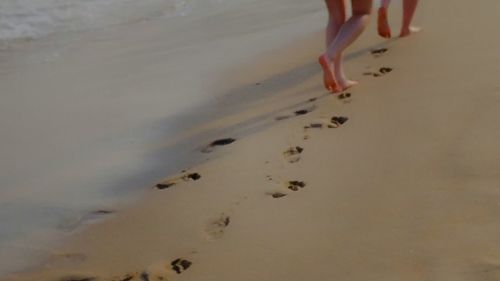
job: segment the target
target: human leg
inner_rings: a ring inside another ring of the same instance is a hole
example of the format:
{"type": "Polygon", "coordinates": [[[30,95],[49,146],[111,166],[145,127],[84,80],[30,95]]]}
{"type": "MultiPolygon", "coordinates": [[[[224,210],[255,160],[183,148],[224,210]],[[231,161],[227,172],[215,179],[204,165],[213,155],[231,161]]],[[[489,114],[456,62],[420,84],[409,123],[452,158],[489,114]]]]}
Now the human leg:
{"type": "MultiPolygon", "coordinates": [[[[326,28],[325,35],[326,49],[333,42],[337,35],[342,25],[344,24],[346,15],[345,6],[344,0],[325,0],[326,5],[328,10],[328,23],[326,28]]],[[[319,62],[323,69],[324,83],[325,89],[335,92],[339,90],[333,74],[334,64],[338,67],[342,67],[340,57],[338,56],[332,60],[330,60],[323,56],[319,57],[319,62]]]]}
{"type": "Polygon", "coordinates": [[[382,0],[381,6],[378,10],[378,19],[377,24],[378,34],[382,37],[386,38],[390,38],[391,36],[391,32],[390,27],[388,21],[388,8],[390,4],[390,0],[382,0]]]}
{"type": "Polygon", "coordinates": [[[422,30],[418,27],[411,26],[411,23],[416,10],[418,4],[418,0],[404,0],[403,3],[403,22],[400,37],[404,37],[416,32],[422,30]]]}
{"type": "MultiPolygon", "coordinates": [[[[329,61],[333,61],[337,56],[341,62],[342,58],[342,54],[344,50],[356,40],[366,27],[368,22],[372,6],[372,0],[352,0],[352,17],[342,25],[336,37],[328,47],[326,53],[322,56],[329,61]]],[[[334,66],[334,78],[342,90],[348,88],[357,83],[344,78],[342,66],[336,67],[334,66]]]]}

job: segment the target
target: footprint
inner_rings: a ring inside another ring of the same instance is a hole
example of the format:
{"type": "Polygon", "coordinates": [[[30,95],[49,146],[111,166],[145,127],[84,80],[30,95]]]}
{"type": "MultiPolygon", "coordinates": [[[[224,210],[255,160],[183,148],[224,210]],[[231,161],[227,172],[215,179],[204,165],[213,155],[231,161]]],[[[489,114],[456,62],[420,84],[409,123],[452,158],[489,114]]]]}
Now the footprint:
{"type": "Polygon", "coordinates": [[[110,210],[100,209],[101,210],[97,210],[90,213],[93,215],[108,215],[114,213],[114,211],[110,210]]]}
{"type": "Polygon", "coordinates": [[[304,149],[303,148],[299,146],[294,146],[296,147],[291,147],[285,151],[284,150],[283,154],[286,160],[290,163],[295,163],[299,161],[300,161],[301,157],[300,156],[304,149]]]}
{"type": "Polygon", "coordinates": [[[392,72],[393,69],[389,67],[381,67],[379,70],[381,74],[384,74],[392,72]]]}
{"type": "Polygon", "coordinates": [[[236,139],[232,138],[222,138],[224,139],[219,139],[212,142],[204,148],[203,147],[202,152],[207,153],[209,153],[213,151],[215,147],[221,146],[225,146],[230,144],[236,141],[236,139]]]}
{"type": "Polygon", "coordinates": [[[95,281],[97,280],[96,277],[84,277],[76,275],[74,276],[70,276],[64,277],[58,280],[61,281],[95,281]]]}
{"type": "Polygon", "coordinates": [[[296,116],[308,114],[310,111],[307,109],[300,109],[302,110],[298,110],[293,113],[296,115],[296,116]]]}
{"type": "Polygon", "coordinates": [[[171,268],[178,274],[180,274],[189,268],[192,264],[193,263],[185,259],[184,259],[179,258],[171,262],[171,268]]]}
{"type": "Polygon", "coordinates": [[[198,173],[185,173],[185,174],[157,184],[156,185],[155,187],[160,190],[166,189],[178,184],[182,182],[196,181],[200,179],[201,177],[202,176],[198,173]]]}
{"type": "Polygon", "coordinates": [[[301,181],[289,181],[287,184],[287,188],[290,190],[294,191],[298,191],[300,189],[305,187],[306,186],[305,182],[301,181]]]}
{"type": "MultiPolygon", "coordinates": [[[[292,181],[284,182],[283,187],[294,192],[306,187],[306,183],[304,181],[300,181],[294,180],[292,181]]],[[[288,195],[289,194],[285,191],[281,192],[282,191],[273,191],[275,192],[271,192],[265,193],[276,199],[284,197],[288,195]]]]}
{"type": "MultiPolygon", "coordinates": [[[[275,120],[278,121],[284,120],[297,116],[305,115],[315,110],[317,106],[313,105],[312,106],[294,111],[294,114],[292,115],[283,115],[275,117],[275,120]]],[[[316,98],[312,98],[307,101],[311,102],[316,100],[316,98]]]]}
{"type": "Polygon", "coordinates": [[[149,273],[145,271],[141,272],[130,273],[118,278],[110,279],[113,281],[155,281],[168,280],[165,277],[156,275],[157,276],[153,276],[149,273]]]}
{"type": "Polygon", "coordinates": [[[278,199],[276,198],[281,198],[287,196],[287,194],[279,192],[274,192],[272,193],[268,193],[266,194],[273,196],[271,197],[278,199]]]}
{"type": "Polygon", "coordinates": [[[349,119],[348,117],[342,116],[333,116],[331,119],[331,123],[333,124],[337,124],[339,126],[345,124],[349,119]]]}
{"type": "Polygon", "coordinates": [[[304,129],[320,129],[327,126],[327,124],[322,123],[324,122],[318,121],[320,122],[315,122],[311,123],[308,125],[304,126],[304,129]]]}
{"type": "Polygon", "coordinates": [[[393,68],[387,67],[382,67],[380,68],[379,68],[378,72],[374,72],[370,71],[364,72],[363,75],[368,76],[379,77],[384,75],[393,71],[393,68]]]}
{"type": "Polygon", "coordinates": [[[348,121],[348,118],[343,116],[335,116],[329,119],[324,118],[317,121],[313,122],[308,125],[304,126],[305,131],[306,130],[311,129],[336,128],[340,127],[343,124],[348,121]]]}
{"type": "Polygon", "coordinates": [[[352,101],[351,96],[352,98],[352,94],[348,92],[346,93],[342,93],[338,95],[338,99],[343,101],[344,104],[349,103],[352,101]]]}
{"type": "Polygon", "coordinates": [[[382,55],[388,51],[388,49],[386,48],[375,48],[377,49],[373,49],[372,48],[371,53],[374,57],[378,57],[382,55]]]}
{"type": "Polygon", "coordinates": [[[207,235],[209,240],[212,241],[219,239],[223,236],[226,228],[230,223],[230,217],[224,214],[220,214],[222,215],[216,220],[212,221],[208,223],[205,229],[205,231],[207,235]]]}
{"type": "Polygon", "coordinates": [[[171,262],[165,260],[157,262],[148,266],[145,270],[137,272],[129,273],[119,277],[112,278],[111,281],[166,281],[170,278],[167,277],[175,273],[179,274],[186,270],[190,267],[192,263],[188,260],[179,258],[171,262]]]}

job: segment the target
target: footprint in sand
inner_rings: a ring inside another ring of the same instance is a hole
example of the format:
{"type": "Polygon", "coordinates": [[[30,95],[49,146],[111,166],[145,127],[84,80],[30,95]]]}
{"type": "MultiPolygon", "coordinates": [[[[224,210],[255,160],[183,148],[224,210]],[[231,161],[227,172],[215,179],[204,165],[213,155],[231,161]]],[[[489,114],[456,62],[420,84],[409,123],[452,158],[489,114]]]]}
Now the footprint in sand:
{"type": "Polygon", "coordinates": [[[156,185],[155,187],[160,190],[168,189],[169,188],[182,182],[196,181],[200,179],[201,179],[201,175],[198,173],[184,173],[184,174],[165,181],[157,184],[156,185]]]}
{"type": "Polygon", "coordinates": [[[193,263],[185,259],[184,259],[179,258],[171,262],[171,267],[177,274],[181,274],[182,273],[189,268],[192,264],[193,263]]]}
{"type": "Polygon", "coordinates": [[[364,72],[363,75],[367,76],[380,77],[393,71],[393,68],[389,67],[382,67],[380,68],[379,68],[378,72],[368,71],[364,72]]]}
{"type": "Polygon", "coordinates": [[[208,153],[212,152],[215,148],[221,146],[225,146],[231,144],[237,140],[233,138],[222,138],[224,139],[219,139],[212,142],[204,148],[201,151],[204,153],[208,153]]]}
{"type": "Polygon", "coordinates": [[[296,147],[291,147],[284,151],[283,154],[286,160],[290,163],[295,163],[301,160],[301,154],[304,150],[303,148],[299,146],[294,146],[296,147]]]}
{"type": "Polygon", "coordinates": [[[85,277],[76,275],[74,276],[70,276],[59,279],[59,281],[97,281],[97,278],[95,277],[85,277]]]}
{"type": "MultiPolygon", "coordinates": [[[[284,184],[284,185],[288,190],[293,191],[293,192],[298,191],[303,188],[306,187],[306,183],[303,181],[299,181],[293,180],[295,181],[289,181],[284,184]]],[[[276,199],[284,197],[288,195],[288,194],[284,192],[276,191],[277,192],[273,192],[267,193],[267,194],[276,199]]]]}
{"type": "Polygon", "coordinates": [[[386,48],[375,48],[377,49],[373,49],[370,51],[373,56],[377,58],[378,57],[379,57],[388,51],[388,49],[386,48]]]}
{"type": "Polygon", "coordinates": [[[352,94],[348,92],[344,93],[342,93],[338,95],[338,99],[340,100],[345,104],[350,103],[352,100],[352,94]]]}
{"type": "Polygon", "coordinates": [[[349,120],[349,118],[344,116],[333,116],[332,118],[328,119],[322,118],[324,119],[320,119],[317,121],[313,122],[308,125],[304,126],[304,130],[313,129],[334,128],[338,128],[349,120]]]}
{"type": "Polygon", "coordinates": [[[269,195],[273,196],[271,197],[278,199],[276,198],[281,198],[287,196],[287,194],[280,192],[273,192],[275,193],[269,193],[269,195]]]}
{"type": "Polygon", "coordinates": [[[297,191],[305,187],[306,186],[305,182],[301,181],[290,181],[287,183],[287,187],[289,190],[296,191],[297,191]]]}
{"type": "Polygon", "coordinates": [[[332,124],[335,124],[339,126],[344,125],[349,119],[348,117],[342,116],[333,116],[330,121],[331,121],[332,124]]]}
{"type": "Polygon", "coordinates": [[[208,240],[213,241],[214,241],[221,238],[224,234],[226,228],[230,223],[230,217],[226,215],[223,212],[219,218],[215,220],[208,223],[205,229],[205,233],[207,234],[208,240]]]}
{"type": "Polygon", "coordinates": [[[155,274],[155,275],[149,273],[149,272],[144,271],[142,272],[130,273],[118,278],[111,279],[111,281],[165,281],[169,280],[164,276],[155,274]]]}
{"type": "MultiPolygon", "coordinates": [[[[282,115],[275,117],[275,121],[279,121],[291,118],[295,116],[300,116],[305,115],[315,110],[316,109],[316,105],[311,105],[311,106],[294,111],[293,116],[292,114],[282,115]]],[[[312,102],[316,100],[318,98],[312,98],[308,100],[308,102],[312,102]]]]}
{"type": "Polygon", "coordinates": [[[186,259],[182,258],[178,258],[170,262],[166,261],[160,261],[148,266],[146,270],[139,272],[129,273],[123,276],[119,277],[112,278],[111,281],[168,281],[168,277],[174,274],[180,274],[187,270],[192,264],[192,262],[186,259]]]}

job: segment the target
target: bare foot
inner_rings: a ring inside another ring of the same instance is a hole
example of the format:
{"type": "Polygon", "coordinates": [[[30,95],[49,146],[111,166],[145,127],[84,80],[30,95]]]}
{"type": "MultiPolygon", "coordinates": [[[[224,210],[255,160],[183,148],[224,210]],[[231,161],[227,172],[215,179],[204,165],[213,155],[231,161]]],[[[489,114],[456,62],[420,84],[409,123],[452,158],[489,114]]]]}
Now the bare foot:
{"type": "Polygon", "coordinates": [[[402,29],[401,34],[400,32],[400,37],[405,37],[410,35],[414,33],[416,33],[422,30],[422,28],[418,27],[410,26],[410,27],[406,29],[402,29]]]}
{"type": "Polygon", "coordinates": [[[391,38],[391,32],[390,27],[388,21],[387,9],[383,7],[380,7],[378,11],[378,20],[377,24],[378,28],[378,33],[381,37],[386,38],[391,38]]]}
{"type": "Polygon", "coordinates": [[[352,80],[350,80],[344,77],[340,78],[342,79],[337,78],[337,80],[341,89],[341,91],[345,91],[345,90],[350,88],[354,86],[359,84],[359,82],[352,80]]]}
{"type": "Polygon", "coordinates": [[[324,83],[325,89],[335,93],[340,91],[340,89],[334,77],[330,67],[329,61],[325,54],[324,54],[319,57],[318,61],[321,66],[322,66],[323,72],[324,83]]]}

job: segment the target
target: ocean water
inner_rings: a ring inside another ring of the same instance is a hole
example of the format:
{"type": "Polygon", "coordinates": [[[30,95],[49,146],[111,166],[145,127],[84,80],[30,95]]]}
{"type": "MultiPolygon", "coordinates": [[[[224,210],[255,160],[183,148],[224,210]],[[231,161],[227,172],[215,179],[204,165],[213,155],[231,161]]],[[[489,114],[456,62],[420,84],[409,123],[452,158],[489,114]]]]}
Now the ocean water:
{"type": "Polygon", "coordinates": [[[196,9],[208,6],[220,5],[230,0],[0,0],[0,40],[28,38],[37,38],[57,32],[83,30],[160,17],[184,16],[196,9]]]}

